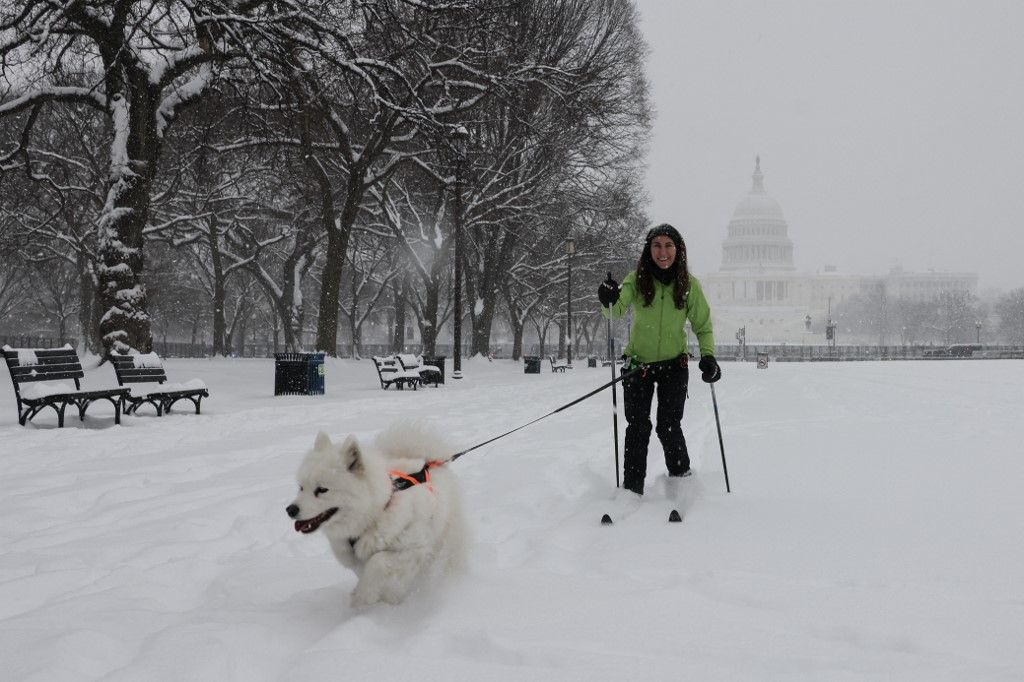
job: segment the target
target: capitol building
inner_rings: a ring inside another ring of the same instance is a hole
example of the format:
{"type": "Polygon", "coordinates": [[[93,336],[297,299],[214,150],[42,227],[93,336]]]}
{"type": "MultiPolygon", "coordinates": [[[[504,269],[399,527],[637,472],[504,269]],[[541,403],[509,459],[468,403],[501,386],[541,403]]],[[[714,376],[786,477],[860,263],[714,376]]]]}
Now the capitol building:
{"type": "MultiPolygon", "coordinates": [[[[896,268],[883,277],[839,273],[834,266],[824,266],[819,274],[798,273],[793,262],[794,247],[782,209],[778,202],[767,194],[759,156],[755,163],[751,191],[735,208],[722,245],[722,262],[719,271],[699,276],[714,315],[714,326],[721,343],[729,343],[735,331],[745,327],[747,343],[759,342],[825,344],[824,327],[830,311],[849,298],[872,287],[884,286],[888,299],[908,298],[929,301],[945,291],[963,291],[974,293],[978,279],[977,273],[926,272],[912,273],[896,268]]],[[[858,341],[845,335],[844,342],[858,341]]]]}

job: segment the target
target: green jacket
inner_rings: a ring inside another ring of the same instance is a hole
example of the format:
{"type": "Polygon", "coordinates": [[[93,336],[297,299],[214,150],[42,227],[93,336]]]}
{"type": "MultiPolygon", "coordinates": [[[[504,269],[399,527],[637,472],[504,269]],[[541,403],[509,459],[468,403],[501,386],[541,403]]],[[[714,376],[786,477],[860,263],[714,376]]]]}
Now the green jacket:
{"type": "MultiPolygon", "coordinates": [[[[714,343],[711,312],[699,281],[691,275],[689,292],[683,310],[675,308],[672,294],[674,283],[663,284],[655,279],[655,294],[651,306],[644,306],[642,297],[636,287],[636,272],[631,272],[623,279],[618,300],[612,307],[612,318],[618,318],[624,315],[631,305],[636,303],[628,343],[624,350],[625,355],[646,363],[675,358],[687,351],[685,323],[688,319],[693,332],[697,337],[701,356],[714,355],[714,343]]],[[[602,314],[607,318],[609,313],[607,307],[602,307],[602,314]]]]}

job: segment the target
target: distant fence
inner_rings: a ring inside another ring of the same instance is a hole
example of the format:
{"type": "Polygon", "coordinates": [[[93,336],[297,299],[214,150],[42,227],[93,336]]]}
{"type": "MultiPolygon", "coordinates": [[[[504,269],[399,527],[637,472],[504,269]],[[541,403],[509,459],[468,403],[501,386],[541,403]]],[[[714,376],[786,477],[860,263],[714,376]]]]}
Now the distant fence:
{"type": "MultiPolygon", "coordinates": [[[[945,346],[919,346],[835,345],[748,344],[744,347],[737,344],[716,346],[716,358],[722,360],[755,361],[757,354],[767,354],[772,361],[793,362],[880,360],[931,360],[954,359],[1024,359],[1024,346],[996,345],[981,345],[966,355],[951,354],[945,346]]],[[[691,353],[698,354],[697,347],[691,347],[691,353]]]]}
{"type": "MultiPolygon", "coordinates": [[[[716,346],[716,357],[723,361],[755,361],[758,354],[767,354],[772,361],[793,362],[880,360],[1000,359],[1024,359],[1024,346],[1000,345],[979,345],[969,357],[950,355],[943,346],[803,345],[779,344],[749,344],[744,347],[736,344],[716,346]]],[[[212,345],[155,340],[153,349],[163,357],[213,357],[212,345]]],[[[0,335],[0,346],[7,345],[18,348],[50,348],[77,344],[77,340],[33,335],[0,335]]],[[[233,357],[270,358],[276,353],[287,350],[283,344],[276,347],[272,344],[244,344],[244,353],[238,354],[237,346],[231,354],[233,357]]],[[[394,353],[390,344],[361,344],[360,358],[394,353]]],[[[346,358],[355,357],[351,344],[339,344],[336,356],[346,358]]],[[[434,355],[452,357],[451,344],[436,344],[434,355]]],[[[510,357],[500,345],[492,348],[493,358],[510,357]]],[[[419,344],[405,346],[405,352],[419,353],[419,344]]],[[[689,351],[695,356],[699,354],[698,347],[692,346],[689,351]]],[[[535,344],[529,354],[538,354],[535,344]]],[[[581,358],[586,356],[585,352],[573,353],[581,358]]],[[[308,347],[299,350],[310,352],[315,349],[308,347]]]]}
{"type": "MultiPolygon", "coordinates": [[[[210,357],[214,354],[212,345],[172,341],[162,341],[157,338],[154,342],[154,349],[161,357],[210,357]]],[[[54,348],[69,344],[76,347],[78,339],[69,338],[65,339],[36,335],[0,335],[0,346],[7,345],[17,348],[54,348]]],[[[244,350],[240,353],[236,344],[230,353],[232,357],[271,358],[274,354],[290,350],[282,344],[255,343],[257,344],[244,344],[244,350]]],[[[361,344],[360,357],[369,357],[373,355],[387,355],[394,352],[390,344],[361,344]]],[[[352,344],[339,344],[336,349],[337,356],[347,358],[354,357],[352,344]]],[[[451,356],[451,345],[437,344],[435,348],[435,355],[451,356]]],[[[419,344],[412,344],[404,348],[404,352],[419,353],[419,344]]],[[[311,346],[296,349],[303,352],[311,352],[315,349],[311,346]]],[[[497,348],[494,357],[500,357],[501,350],[497,348]]]]}

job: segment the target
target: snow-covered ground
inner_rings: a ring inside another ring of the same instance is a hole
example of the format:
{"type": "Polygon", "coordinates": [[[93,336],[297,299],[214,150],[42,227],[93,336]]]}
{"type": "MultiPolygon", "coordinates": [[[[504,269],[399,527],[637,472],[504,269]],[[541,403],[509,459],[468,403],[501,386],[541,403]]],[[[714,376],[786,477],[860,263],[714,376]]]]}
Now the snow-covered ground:
{"type": "MultiPolygon", "coordinates": [[[[370,436],[395,418],[422,417],[442,427],[460,450],[524,423],[598,386],[611,376],[607,368],[527,375],[512,361],[469,360],[463,382],[413,392],[381,391],[371,361],[328,361],[326,396],[274,398],[272,360],[168,360],[171,381],[202,377],[212,392],[198,417],[181,404],[170,417],[128,417],[113,427],[109,405],[93,405],[84,426],[73,417],[59,430],[51,411],[30,427],[17,426],[9,376],[0,377],[0,651],[4,680],[246,681],[267,680],[1024,680],[1024,455],[1024,361],[980,361],[743,365],[727,363],[717,389],[733,493],[726,495],[709,389],[694,380],[684,422],[696,471],[677,505],[664,497],[660,446],[652,441],[647,491],[642,507],[609,528],[597,522],[615,503],[610,396],[607,392],[465,456],[456,463],[475,536],[468,574],[418,593],[404,605],[354,612],[347,604],[354,577],[334,561],[323,537],[297,535],[283,509],[294,496],[294,470],[319,429],[370,436]],[[685,513],[682,525],[665,522],[673,504],[685,513]]],[[[112,385],[114,371],[107,365],[89,372],[88,386],[112,385]]]]}

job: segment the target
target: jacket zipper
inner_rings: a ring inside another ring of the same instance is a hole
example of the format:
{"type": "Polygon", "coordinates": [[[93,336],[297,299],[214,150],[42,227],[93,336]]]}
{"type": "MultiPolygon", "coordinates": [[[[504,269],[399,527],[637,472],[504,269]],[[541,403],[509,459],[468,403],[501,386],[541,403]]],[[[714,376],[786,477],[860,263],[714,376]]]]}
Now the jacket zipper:
{"type": "Polygon", "coordinates": [[[664,287],[659,288],[659,313],[658,336],[658,342],[656,352],[656,357],[660,359],[661,354],[660,351],[662,339],[664,310],[664,287]]]}

